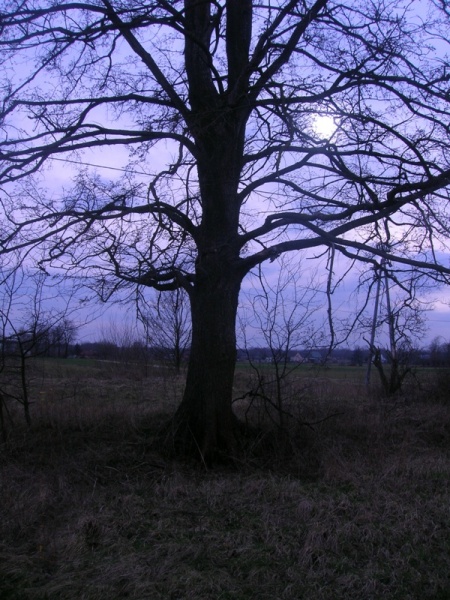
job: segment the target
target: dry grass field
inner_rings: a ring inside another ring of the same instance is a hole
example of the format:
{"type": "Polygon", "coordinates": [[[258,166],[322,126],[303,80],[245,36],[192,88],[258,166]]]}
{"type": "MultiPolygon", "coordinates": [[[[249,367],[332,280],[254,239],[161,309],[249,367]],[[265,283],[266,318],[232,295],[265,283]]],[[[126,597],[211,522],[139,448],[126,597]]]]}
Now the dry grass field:
{"type": "MultiPolygon", "coordinates": [[[[0,600],[75,600],[156,599],[234,600],[255,599],[448,600],[450,596],[450,391],[445,373],[429,375],[419,391],[415,384],[397,399],[384,399],[364,392],[361,370],[298,371],[284,389],[288,417],[282,432],[273,427],[274,414],[257,398],[236,401],[236,411],[253,426],[235,463],[207,471],[201,462],[177,461],[158,447],[159,432],[179,400],[183,381],[161,369],[151,369],[145,374],[113,365],[76,361],[47,361],[36,368],[31,385],[32,425],[28,430],[14,407],[10,407],[13,424],[7,423],[8,437],[0,446],[0,600]]],[[[236,398],[252,386],[250,370],[240,367],[236,377],[236,398]]]]}

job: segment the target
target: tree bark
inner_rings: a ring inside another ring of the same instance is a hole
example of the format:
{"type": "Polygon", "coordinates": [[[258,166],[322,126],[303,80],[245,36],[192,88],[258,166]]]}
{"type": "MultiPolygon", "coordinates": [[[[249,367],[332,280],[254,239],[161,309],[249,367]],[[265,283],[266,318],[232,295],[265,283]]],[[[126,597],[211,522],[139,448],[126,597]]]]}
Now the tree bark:
{"type": "Polygon", "coordinates": [[[202,206],[202,220],[196,231],[197,255],[195,281],[189,290],[192,321],[192,340],[184,397],[174,419],[174,440],[183,454],[194,452],[208,464],[231,456],[234,448],[234,419],[232,409],[232,394],[236,357],[236,318],[240,286],[244,274],[239,257],[239,225],[240,203],[238,192],[242,166],[246,123],[249,111],[245,94],[252,17],[251,2],[227,1],[227,28],[237,46],[228,44],[227,51],[229,66],[227,93],[211,68],[210,44],[213,27],[211,19],[211,3],[185,0],[186,18],[185,64],[189,87],[190,116],[187,123],[195,143],[197,168],[202,206]]]}
{"type": "Polygon", "coordinates": [[[241,278],[225,266],[219,257],[213,257],[210,263],[216,263],[216,270],[211,270],[207,276],[199,276],[199,283],[190,293],[192,316],[192,341],[184,396],[174,419],[174,438],[175,448],[185,454],[194,454],[208,464],[229,459],[233,454],[235,442],[234,424],[235,420],[232,410],[232,395],[236,357],[236,316],[241,278]]]}

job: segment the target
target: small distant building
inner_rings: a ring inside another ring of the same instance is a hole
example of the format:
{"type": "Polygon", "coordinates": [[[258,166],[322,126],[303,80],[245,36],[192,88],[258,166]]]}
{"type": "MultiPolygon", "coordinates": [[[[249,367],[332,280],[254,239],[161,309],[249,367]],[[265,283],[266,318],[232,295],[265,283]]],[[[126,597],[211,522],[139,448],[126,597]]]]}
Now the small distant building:
{"type": "Polygon", "coordinates": [[[309,353],[308,357],[308,361],[311,363],[315,364],[319,364],[323,361],[321,352],[317,350],[314,350],[309,353]]]}

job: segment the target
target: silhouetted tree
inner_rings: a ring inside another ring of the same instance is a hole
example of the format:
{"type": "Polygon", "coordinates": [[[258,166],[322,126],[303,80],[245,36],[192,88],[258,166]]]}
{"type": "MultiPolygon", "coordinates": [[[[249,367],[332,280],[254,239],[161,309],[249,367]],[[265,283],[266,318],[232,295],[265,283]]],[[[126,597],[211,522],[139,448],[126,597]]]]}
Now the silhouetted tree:
{"type": "Polygon", "coordinates": [[[376,289],[374,301],[374,314],[365,324],[370,331],[370,339],[366,339],[369,349],[369,358],[366,379],[367,387],[370,383],[370,371],[372,363],[376,368],[385,393],[389,395],[400,391],[407,375],[411,373],[417,353],[416,350],[427,331],[425,312],[431,308],[431,303],[420,298],[420,294],[425,295],[427,287],[420,273],[413,270],[406,278],[400,279],[391,271],[384,260],[375,270],[373,284],[376,289]],[[380,343],[379,336],[380,330],[388,342],[380,343]]]}
{"type": "Polygon", "coordinates": [[[431,342],[429,347],[430,351],[430,364],[435,367],[441,367],[450,365],[450,344],[441,336],[436,336],[431,342]]]}
{"type": "Polygon", "coordinates": [[[71,293],[56,307],[51,305],[56,301],[57,296],[54,288],[46,282],[47,277],[44,273],[30,274],[20,268],[7,275],[0,271],[0,279],[2,283],[0,290],[0,419],[4,435],[5,429],[5,413],[8,399],[17,402],[23,406],[24,415],[27,425],[31,425],[30,404],[30,359],[49,354],[52,348],[65,346],[75,338],[77,327],[67,316],[74,310],[71,306],[71,293]]]}
{"type": "MultiPolygon", "coordinates": [[[[315,320],[317,311],[322,308],[317,279],[315,273],[309,273],[302,263],[294,260],[290,261],[284,256],[279,259],[280,265],[274,277],[270,277],[260,269],[254,282],[255,288],[248,291],[246,316],[241,317],[242,336],[245,348],[249,348],[249,339],[254,335],[264,347],[268,354],[265,362],[269,361],[270,366],[254,359],[249,349],[247,357],[255,376],[252,389],[245,395],[255,401],[262,400],[266,412],[276,424],[281,434],[284,434],[286,416],[292,394],[288,391],[290,375],[300,364],[292,361],[295,349],[307,349],[319,345],[324,339],[323,323],[315,320]]],[[[296,388],[295,395],[300,392],[296,388]]]]}
{"type": "Polygon", "coordinates": [[[191,340],[191,329],[189,309],[189,299],[184,289],[178,289],[168,292],[160,292],[153,302],[138,302],[138,316],[146,331],[146,338],[151,345],[158,359],[162,360],[171,365],[179,372],[182,365],[186,360],[191,340]]]}
{"type": "Polygon", "coordinates": [[[200,451],[206,460],[232,452],[235,426],[231,402],[236,353],[235,323],[241,281],[252,268],[285,252],[317,248],[372,262],[385,255],[398,269],[408,263],[443,277],[450,269],[430,250],[437,239],[448,235],[449,109],[448,17],[446,3],[426,2],[408,4],[400,1],[281,0],[275,3],[246,0],[131,0],[100,0],[94,3],[37,1],[0,2],[3,101],[0,116],[3,139],[0,152],[1,218],[0,252],[40,250],[39,261],[44,269],[50,265],[95,278],[97,291],[104,300],[123,286],[149,286],[161,291],[183,288],[189,294],[192,319],[192,342],[184,397],[175,418],[176,443],[184,450],[200,451]],[[122,155],[117,147],[131,150],[123,177],[110,182],[83,165],[71,190],[66,182],[59,194],[49,168],[61,166],[60,160],[79,162],[83,149],[97,150],[84,161],[116,166],[122,155]],[[391,221],[401,243],[393,253],[382,250],[373,242],[379,220],[391,221]],[[335,130],[322,131],[317,117],[328,118],[335,130]]]}

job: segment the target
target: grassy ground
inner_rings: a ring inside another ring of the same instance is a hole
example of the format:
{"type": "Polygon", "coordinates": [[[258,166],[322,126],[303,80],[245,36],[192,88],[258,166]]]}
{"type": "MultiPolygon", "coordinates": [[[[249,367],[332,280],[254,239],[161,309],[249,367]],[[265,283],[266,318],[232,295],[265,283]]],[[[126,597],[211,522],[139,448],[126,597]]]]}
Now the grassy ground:
{"type": "MultiPolygon", "coordinates": [[[[448,600],[450,596],[450,393],[446,384],[430,384],[419,394],[415,387],[396,401],[367,396],[358,381],[335,377],[328,381],[325,372],[292,381],[287,391],[290,419],[282,436],[270,428],[270,413],[259,399],[237,401],[236,411],[262,426],[259,434],[248,438],[236,466],[207,471],[199,464],[175,461],[160,453],[154,444],[159,429],[178,401],[183,382],[156,369],[146,377],[103,365],[72,365],[62,361],[37,371],[33,383],[32,430],[26,430],[17,417],[0,454],[0,600],[209,599],[349,599],[448,600]]],[[[253,384],[243,368],[236,377],[236,396],[253,384]]]]}

